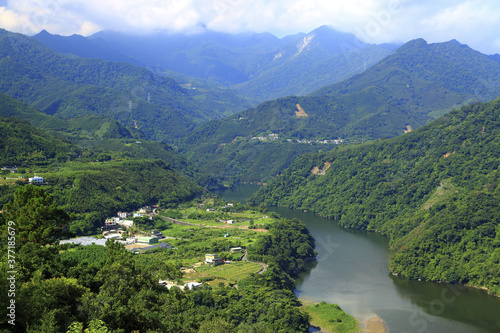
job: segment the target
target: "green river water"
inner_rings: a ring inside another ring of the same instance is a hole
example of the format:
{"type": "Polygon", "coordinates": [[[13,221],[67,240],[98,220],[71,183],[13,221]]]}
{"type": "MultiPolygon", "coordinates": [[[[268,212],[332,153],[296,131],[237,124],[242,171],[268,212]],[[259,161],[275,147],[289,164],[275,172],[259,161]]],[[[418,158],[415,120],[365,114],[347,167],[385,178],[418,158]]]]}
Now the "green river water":
{"type": "MultiPolygon", "coordinates": [[[[299,218],[305,222],[315,239],[318,253],[317,261],[309,264],[308,269],[297,278],[296,295],[302,299],[318,302],[323,301],[337,304],[360,321],[364,321],[376,315],[384,320],[390,332],[401,333],[457,333],[490,332],[500,333],[500,298],[488,295],[484,291],[460,286],[426,282],[413,281],[391,275],[388,268],[389,258],[389,247],[387,238],[379,234],[345,229],[338,226],[334,221],[317,216],[313,214],[279,207],[269,208],[286,218],[299,218]]],[[[259,186],[243,185],[219,194],[227,200],[245,201],[259,186]]]]}

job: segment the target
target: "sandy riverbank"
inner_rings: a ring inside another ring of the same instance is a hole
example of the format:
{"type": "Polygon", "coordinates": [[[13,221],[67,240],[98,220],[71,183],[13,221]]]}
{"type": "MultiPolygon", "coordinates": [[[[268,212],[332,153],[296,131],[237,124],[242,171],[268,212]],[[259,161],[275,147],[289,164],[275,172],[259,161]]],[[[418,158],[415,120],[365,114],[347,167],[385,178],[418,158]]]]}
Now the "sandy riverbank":
{"type": "Polygon", "coordinates": [[[359,322],[360,326],[363,330],[360,332],[377,333],[387,333],[388,329],[385,323],[380,317],[376,316],[374,317],[369,319],[365,322],[359,322]]]}

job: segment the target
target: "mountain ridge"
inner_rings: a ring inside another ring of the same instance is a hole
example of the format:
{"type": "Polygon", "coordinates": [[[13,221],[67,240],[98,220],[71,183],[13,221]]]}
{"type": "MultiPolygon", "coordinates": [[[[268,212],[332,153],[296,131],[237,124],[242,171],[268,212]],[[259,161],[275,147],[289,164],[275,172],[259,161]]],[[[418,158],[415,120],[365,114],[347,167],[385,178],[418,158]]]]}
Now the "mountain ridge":
{"type": "MultiPolygon", "coordinates": [[[[199,33],[187,34],[172,34],[160,33],[148,35],[130,35],[109,31],[102,31],[88,37],[86,43],[95,45],[95,56],[100,52],[110,60],[123,60],[125,56],[158,73],[176,72],[185,76],[182,83],[190,83],[189,76],[216,82],[233,89],[253,100],[262,101],[267,99],[312,92],[325,84],[333,83],[359,72],[392,52],[390,48],[373,45],[365,50],[366,45],[350,33],[340,32],[323,25],[307,34],[297,34],[280,38],[268,33],[251,33],[229,34],[207,30],[199,33]],[[339,54],[352,52],[358,51],[358,60],[352,64],[348,62],[339,62],[339,54]],[[117,54],[116,59],[110,58],[108,53],[101,50],[111,50],[117,54]],[[308,83],[302,87],[298,85],[289,85],[293,81],[308,83]],[[306,60],[309,66],[297,66],[306,60]],[[268,83],[270,77],[275,77],[274,82],[268,83]]],[[[74,44],[75,36],[63,38],[57,37],[48,38],[47,33],[33,36],[60,53],[72,53],[78,56],[88,56],[88,52],[74,44]]]]}
{"type": "MultiPolygon", "coordinates": [[[[238,156],[238,152],[231,149],[231,145],[238,145],[242,139],[251,142],[253,138],[275,134],[280,138],[274,144],[288,145],[288,140],[316,141],[346,139],[352,142],[399,136],[410,128],[415,129],[459,106],[478,101],[487,101],[500,95],[500,64],[464,45],[451,42],[428,44],[422,38],[405,44],[393,54],[363,72],[341,82],[323,88],[307,96],[291,96],[261,103],[256,107],[226,118],[201,125],[184,138],[180,146],[183,151],[189,151],[195,160],[209,169],[213,160],[221,159],[227,162],[228,156],[238,156]],[[296,116],[300,109],[304,110],[306,117],[296,116]],[[222,144],[224,149],[215,147],[222,144]]],[[[272,176],[263,171],[262,178],[251,181],[268,181],[272,176]]],[[[316,149],[330,150],[333,145],[316,146],[316,149]]],[[[222,168],[210,168],[213,173],[222,168]]],[[[275,169],[272,174],[280,173],[275,169]]]]}

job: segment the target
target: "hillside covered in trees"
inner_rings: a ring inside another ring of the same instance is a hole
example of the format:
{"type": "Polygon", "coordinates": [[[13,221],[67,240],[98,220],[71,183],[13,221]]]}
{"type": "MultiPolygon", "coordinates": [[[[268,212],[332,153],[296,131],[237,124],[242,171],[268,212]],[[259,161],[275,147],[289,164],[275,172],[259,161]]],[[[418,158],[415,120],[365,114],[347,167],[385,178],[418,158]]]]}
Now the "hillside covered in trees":
{"type": "Polygon", "coordinates": [[[307,96],[292,96],[265,102],[255,107],[224,119],[211,121],[196,128],[181,141],[180,150],[194,162],[211,172],[218,172],[222,177],[237,178],[247,181],[251,173],[252,181],[267,181],[288,165],[285,158],[291,148],[300,153],[331,149],[332,145],[318,145],[314,147],[289,147],[289,142],[346,139],[352,142],[397,136],[417,128],[459,106],[477,101],[487,102],[500,95],[500,64],[480,53],[455,41],[428,45],[422,38],[405,44],[394,53],[362,73],[336,84],[325,87],[307,96]],[[247,172],[250,167],[244,160],[250,150],[258,156],[273,156],[279,167],[268,168],[256,158],[252,169],[263,169],[259,174],[247,172]],[[265,137],[271,134],[277,135],[280,140],[272,141],[280,147],[269,144],[260,146],[255,143],[254,137],[265,137]],[[228,165],[228,160],[234,160],[232,168],[220,168],[221,161],[228,165]]]}
{"type": "MultiPolygon", "coordinates": [[[[295,282],[285,270],[296,271],[301,269],[304,261],[314,259],[314,241],[302,222],[278,219],[267,234],[259,236],[255,251],[264,256],[271,256],[282,247],[288,256],[280,256],[267,260],[270,267],[262,274],[250,274],[235,283],[204,284],[198,288],[168,288],[158,283],[159,279],[179,280],[182,276],[179,263],[165,263],[154,254],[167,258],[183,252],[163,249],[135,255],[113,240],[108,240],[105,247],[96,245],[80,246],[58,245],[57,241],[70,219],[69,215],[54,203],[52,196],[39,187],[28,185],[17,189],[12,201],[3,206],[4,212],[0,214],[1,236],[0,246],[6,248],[8,225],[16,229],[15,265],[16,271],[15,325],[9,325],[7,316],[0,318],[0,331],[5,332],[87,332],[91,331],[108,332],[200,332],[204,333],[291,332],[309,332],[309,316],[297,308],[300,304],[293,292],[295,282]]],[[[0,266],[1,285],[4,290],[8,289],[7,269],[7,251],[3,251],[0,266]]],[[[1,307],[12,306],[7,297],[1,297],[0,302],[1,307]]],[[[191,235],[204,228],[186,230],[187,234],[191,235]]],[[[209,251],[214,251],[217,245],[209,241],[209,251]]],[[[198,257],[205,254],[197,252],[198,257]]]]}
{"type": "Polygon", "coordinates": [[[309,154],[301,157],[270,184],[259,191],[251,200],[254,204],[276,205],[307,210],[337,220],[342,226],[382,232],[390,238],[392,254],[390,268],[393,273],[413,279],[422,279],[487,287],[491,293],[500,294],[500,174],[498,168],[500,164],[500,99],[486,104],[474,104],[452,112],[413,132],[388,140],[384,139],[359,145],[341,147],[326,153],[309,154]]]}
{"type": "Polygon", "coordinates": [[[65,119],[79,118],[90,115],[113,119],[132,129],[139,129],[144,137],[157,140],[172,141],[185,134],[197,124],[252,105],[237,97],[227,98],[220,96],[202,96],[196,97],[188,90],[183,88],[174,80],[151,72],[146,69],[120,62],[111,62],[98,59],[84,59],[60,55],[30,37],[17,34],[0,29],[0,91],[34,107],[45,113],[65,119]],[[203,103],[199,103],[199,98],[203,98],[203,103]]]}
{"type": "MultiPolygon", "coordinates": [[[[28,121],[12,117],[6,118],[0,117],[0,167],[18,167],[18,173],[13,176],[20,180],[15,182],[11,180],[0,184],[0,206],[11,200],[16,189],[26,184],[21,178],[31,176],[35,173],[44,178],[44,187],[68,213],[74,214],[68,228],[72,233],[83,234],[92,233],[99,228],[106,217],[114,215],[118,210],[135,209],[143,205],[161,202],[165,205],[175,204],[191,199],[204,190],[194,182],[198,181],[209,185],[210,179],[202,175],[195,169],[187,165],[186,161],[165,144],[154,142],[104,138],[79,141],[77,146],[67,139],[50,135],[30,125],[28,121]]],[[[50,123],[57,125],[57,119],[41,113],[5,95],[0,95],[0,114],[21,115],[34,122],[38,120],[50,127],[50,123]]],[[[2,170],[2,176],[9,177],[10,173],[2,170]]]]}

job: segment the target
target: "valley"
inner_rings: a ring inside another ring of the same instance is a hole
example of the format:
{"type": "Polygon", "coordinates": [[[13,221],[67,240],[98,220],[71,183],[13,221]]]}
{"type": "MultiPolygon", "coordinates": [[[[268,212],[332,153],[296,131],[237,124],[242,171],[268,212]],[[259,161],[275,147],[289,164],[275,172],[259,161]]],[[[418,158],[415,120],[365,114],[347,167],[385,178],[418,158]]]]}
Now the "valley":
{"type": "MultiPolygon", "coordinates": [[[[499,143],[500,137],[500,63],[497,55],[485,55],[457,41],[430,43],[420,38],[397,44],[370,44],[326,25],[306,33],[277,37],[269,33],[226,33],[208,30],[191,34],[157,32],[145,36],[105,30],[86,37],[54,35],[45,30],[31,36],[0,29],[0,212],[2,247],[9,248],[8,238],[16,236],[16,279],[18,332],[83,332],[94,328],[104,332],[308,332],[312,322],[339,332],[361,332],[369,319],[379,314],[391,332],[415,329],[414,312],[433,331],[451,332],[496,331],[499,325],[493,315],[500,289],[499,143]],[[85,236],[105,237],[101,229],[112,215],[155,205],[155,216],[132,219],[118,238],[138,238],[162,233],[164,246],[144,251],[109,240],[103,245],[58,244],[63,239],[85,236]],[[448,302],[440,314],[428,309],[428,303],[439,298],[440,285],[450,288],[464,286],[486,290],[479,294],[460,287],[461,300],[448,302]],[[330,238],[362,235],[373,245],[359,241],[359,257],[352,251],[338,253],[330,238]],[[464,300],[489,306],[471,316],[464,314],[464,300]],[[239,184],[266,184],[240,196],[237,192],[239,184]],[[381,267],[373,268],[371,245],[381,267]],[[389,296],[372,292],[382,284],[389,296]],[[398,305],[408,322],[398,321],[398,305]],[[371,268],[377,278],[367,279],[371,268]],[[319,293],[312,285],[326,286],[319,293]]],[[[0,263],[3,285],[7,284],[8,250],[0,263]]],[[[5,317],[0,323],[0,332],[12,331],[5,317]]],[[[0,304],[6,308],[9,300],[2,298],[0,304]]]]}

